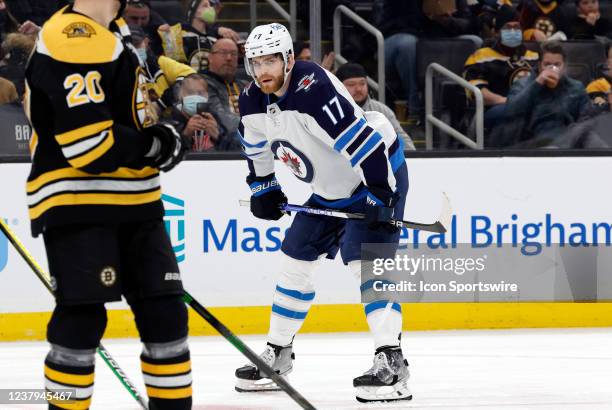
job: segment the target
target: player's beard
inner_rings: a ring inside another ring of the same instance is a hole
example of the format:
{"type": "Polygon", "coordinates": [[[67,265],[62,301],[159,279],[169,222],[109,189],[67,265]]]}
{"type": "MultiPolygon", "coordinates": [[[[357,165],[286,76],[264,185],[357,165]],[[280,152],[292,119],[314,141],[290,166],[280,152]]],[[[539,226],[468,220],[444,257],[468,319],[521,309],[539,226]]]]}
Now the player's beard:
{"type": "MultiPolygon", "coordinates": [[[[271,94],[276,92],[281,89],[284,83],[284,75],[282,74],[279,76],[272,76],[271,81],[268,81],[264,84],[259,77],[258,82],[263,93],[267,94],[271,94]]],[[[270,75],[263,78],[266,79],[270,79],[270,75]]]]}

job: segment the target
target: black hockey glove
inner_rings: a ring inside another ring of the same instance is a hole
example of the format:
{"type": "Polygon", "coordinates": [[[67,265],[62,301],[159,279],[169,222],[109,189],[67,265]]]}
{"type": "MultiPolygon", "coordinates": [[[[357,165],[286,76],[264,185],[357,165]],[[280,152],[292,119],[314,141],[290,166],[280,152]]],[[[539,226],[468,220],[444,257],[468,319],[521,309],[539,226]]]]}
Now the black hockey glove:
{"type": "Polygon", "coordinates": [[[258,218],[268,220],[279,220],[284,214],[281,209],[282,205],[287,203],[287,199],[273,173],[264,177],[255,177],[250,174],[247,178],[247,182],[251,190],[251,194],[250,208],[253,215],[258,218]]]}
{"type": "Polygon", "coordinates": [[[394,207],[399,199],[399,195],[396,193],[390,193],[380,189],[374,188],[370,188],[366,199],[365,216],[365,220],[368,224],[368,228],[374,230],[384,230],[390,233],[395,233],[399,228],[388,222],[394,218],[394,207]]]}
{"type": "Polygon", "coordinates": [[[172,169],[183,160],[185,153],[191,149],[192,143],[192,138],[182,136],[172,125],[165,123],[161,123],[148,127],[143,131],[154,139],[150,151],[146,156],[152,159],[152,166],[162,171],[167,172],[172,169]]]}

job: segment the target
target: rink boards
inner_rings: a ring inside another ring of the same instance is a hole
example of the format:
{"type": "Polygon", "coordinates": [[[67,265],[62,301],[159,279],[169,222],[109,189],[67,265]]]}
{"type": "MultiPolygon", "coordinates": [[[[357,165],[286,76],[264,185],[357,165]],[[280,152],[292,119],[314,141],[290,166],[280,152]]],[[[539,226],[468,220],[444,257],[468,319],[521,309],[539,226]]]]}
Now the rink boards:
{"type": "MultiPolygon", "coordinates": [[[[429,222],[435,220],[440,210],[442,192],[446,192],[451,201],[455,217],[454,229],[442,239],[450,243],[491,242],[516,243],[519,248],[525,240],[544,243],[559,242],[561,231],[567,241],[571,235],[587,242],[593,238],[593,226],[600,226],[600,238],[605,238],[612,219],[611,195],[608,189],[596,188],[598,180],[612,174],[612,161],[604,157],[546,158],[502,158],[421,158],[408,160],[410,187],[406,209],[406,219],[429,222]],[[538,235],[525,226],[540,226],[538,235]]],[[[253,218],[248,209],[238,206],[238,199],[248,199],[249,191],[245,182],[246,162],[237,160],[224,161],[187,161],[162,178],[167,227],[179,260],[185,286],[202,304],[211,307],[227,325],[238,333],[266,333],[268,324],[269,308],[276,277],[280,244],[290,219],[270,223],[253,218]]],[[[403,311],[406,329],[511,328],[520,327],[612,326],[612,309],[608,303],[567,303],[567,296],[554,294],[549,300],[535,303],[422,303],[405,305],[403,311]]],[[[42,339],[53,301],[28,267],[4,239],[0,237],[0,340],[42,339]]],[[[302,330],[312,332],[366,330],[363,310],[359,302],[359,282],[350,275],[339,260],[322,264],[315,274],[316,301],[302,330]]],[[[41,238],[31,239],[26,211],[25,184],[29,164],[0,164],[0,179],[3,183],[0,214],[42,265],[46,266],[41,238]]],[[[111,310],[107,337],[136,336],[125,303],[108,304],[111,310]]],[[[300,203],[308,197],[309,187],[292,176],[284,166],[277,164],[278,178],[292,203],[300,203]]],[[[428,235],[404,230],[401,243],[427,245],[428,235]]],[[[212,334],[213,330],[195,316],[190,324],[192,334],[212,334]]]]}

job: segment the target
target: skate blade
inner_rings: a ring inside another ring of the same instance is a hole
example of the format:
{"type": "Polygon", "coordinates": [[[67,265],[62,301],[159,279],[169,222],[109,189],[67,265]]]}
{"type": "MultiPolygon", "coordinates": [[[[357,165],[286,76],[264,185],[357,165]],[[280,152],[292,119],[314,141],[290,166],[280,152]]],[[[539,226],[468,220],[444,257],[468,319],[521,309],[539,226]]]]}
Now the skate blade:
{"type": "Polygon", "coordinates": [[[357,388],[356,400],[363,403],[374,402],[389,402],[403,400],[412,400],[412,394],[407,384],[407,379],[398,382],[392,386],[361,386],[357,388]]]}
{"type": "MultiPolygon", "coordinates": [[[[235,390],[239,392],[251,392],[274,391],[281,391],[281,389],[273,380],[265,378],[261,378],[263,379],[255,380],[237,379],[235,390]]],[[[283,376],[284,379],[287,380],[287,376],[283,376]]]]}

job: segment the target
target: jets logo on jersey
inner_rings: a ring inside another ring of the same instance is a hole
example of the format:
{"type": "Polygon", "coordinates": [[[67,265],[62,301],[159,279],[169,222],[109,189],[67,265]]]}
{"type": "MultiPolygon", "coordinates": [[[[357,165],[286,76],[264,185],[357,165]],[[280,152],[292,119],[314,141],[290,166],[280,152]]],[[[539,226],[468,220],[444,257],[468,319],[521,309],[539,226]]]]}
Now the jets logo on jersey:
{"type": "Polygon", "coordinates": [[[271,146],[272,147],[272,151],[279,160],[283,162],[284,165],[288,167],[295,176],[302,181],[309,183],[313,180],[314,174],[314,169],[310,160],[299,150],[287,141],[274,141],[271,146]]]}
{"type": "Polygon", "coordinates": [[[299,82],[298,84],[298,88],[296,89],[296,93],[302,90],[306,92],[308,92],[309,91],[311,86],[317,81],[314,77],[314,73],[312,73],[312,74],[304,76],[299,82]]]}

